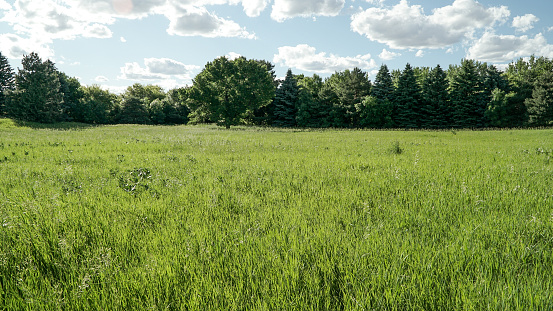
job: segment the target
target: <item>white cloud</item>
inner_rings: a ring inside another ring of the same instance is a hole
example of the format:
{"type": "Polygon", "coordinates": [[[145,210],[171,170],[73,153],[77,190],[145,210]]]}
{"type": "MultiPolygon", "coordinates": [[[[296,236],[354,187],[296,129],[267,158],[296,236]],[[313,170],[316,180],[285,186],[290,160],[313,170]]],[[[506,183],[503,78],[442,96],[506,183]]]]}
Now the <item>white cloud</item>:
{"type": "Polygon", "coordinates": [[[230,60],[233,60],[238,58],[242,56],[241,54],[233,52],[229,52],[225,57],[230,60]]]}
{"type": "Polygon", "coordinates": [[[533,38],[526,36],[502,35],[497,35],[487,31],[481,38],[475,41],[468,51],[467,58],[490,62],[506,62],[514,60],[534,54],[551,58],[553,57],[553,45],[548,44],[546,38],[540,33],[533,38]]]}
{"type": "Polygon", "coordinates": [[[442,48],[452,45],[472,36],[475,30],[490,27],[498,23],[503,23],[510,14],[506,6],[486,8],[474,0],[455,0],[452,5],[434,9],[431,15],[425,15],[423,8],[419,5],[409,5],[408,1],[402,0],[398,4],[389,9],[385,8],[370,8],[352,16],[351,27],[353,31],[365,36],[371,40],[386,44],[390,47],[396,49],[409,49],[442,48]]]}
{"type": "Polygon", "coordinates": [[[232,4],[236,4],[241,1],[244,11],[248,17],[256,17],[260,15],[263,10],[267,7],[269,1],[267,0],[243,0],[239,1],[235,0],[230,0],[231,5],[232,4]]]}
{"type": "Polygon", "coordinates": [[[0,10],[7,10],[11,9],[11,5],[5,1],[4,0],[0,0],[0,10]]]}
{"type": "Polygon", "coordinates": [[[33,52],[38,53],[43,60],[48,59],[52,59],[54,55],[54,51],[48,45],[50,42],[41,41],[34,38],[23,38],[17,35],[13,34],[0,34],[0,48],[3,55],[8,58],[13,59],[21,59],[23,55],[27,55],[33,52]]]}
{"type": "Polygon", "coordinates": [[[166,58],[146,58],[144,61],[144,67],[135,62],[125,64],[121,69],[121,75],[117,78],[125,80],[152,81],[157,81],[156,84],[163,84],[170,80],[175,81],[182,81],[174,83],[191,82],[191,76],[194,72],[199,71],[200,67],[193,65],[186,65],[178,61],[166,58]]]}
{"type": "Polygon", "coordinates": [[[164,15],[170,22],[169,33],[174,35],[189,36],[220,37],[240,37],[254,39],[255,35],[249,32],[235,22],[218,16],[206,10],[205,5],[242,4],[247,15],[256,17],[268,5],[267,0],[202,0],[198,1],[188,0],[61,0],[15,0],[13,6],[8,4],[4,0],[0,0],[0,9],[6,10],[2,20],[11,25],[15,33],[29,40],[38,40],[51,43],[55,40],[72,40],[80,37],[91,38],[111,38],[113,34],[109,27],[119,19],[133,19],[146,17],[150,15],[164,15]]]}
{"type": "Polygon", "coordinates": [[[31,0],[16,0],[12,9],[8,10],[3,19],[7,23],[11,24],[16,32],[45,40],[61,39],[66,40],[70,40],[81,36],[85,37],[104,38],[111,37],[112,33],[107,27],[105,21],[98,22],[94,15],[80,9],[62,5],[60,1],[48,0],[35,1],[31,0]]]}
{"type": "Polygon", "coordinates": [[[517,16],[513,19],[512,26],[512,27],[516,28],[516,30],[521,32],[525,32],[533,28],[534,28],[534,23],[539,21],[539,18],[532,14],[527,14],[523,16],[517,16]]]}
{"type": "Polygon", "coordinates": [[[402,55],[399,53],[392,52],[385,49],[383,49],[383,51],[379,54],[379,58],[380,58],[383,60],[391,60],[400,56],[402,55]]]}
{"type": "Polygon", "coordinates": [[[376,67],[376,62],[372,59],[370,54],[364,55],[360,55],[353,57],[342,57],[332,54],[328,55],[323,52],[317,53],[315,48],[305,44],[301,44],[294,47],[290,46],[286,46],[278,48],[278,54],[274,55],[273,62],[281,65],[287,67],[295,68],[300,70],[319,73],[332,73],[336,71],[341,71],[358,67],[362,69],[370,69],[376,67]]]}
{"type": "Polygon", "coordinates": [[[417,57],[423,57],[425,54],[423,50],[418,50],[415,55],[417,57]]]}
{"type": "Polygon", "coordinates": [[[341,11],[345,4],[345,0],[304,0],[300,1],[294,0],[275,0],[272,10],[271,17],[278,22],[282,22],[287,19],[297,17],[326,16],[336,16],[341,11]]]}
{"type": "Polygon", "coordinates": [[[95,79],[96,82],[107,82],[110,80],[107,77],[103,76],[97,76],[95,79]]]}
{"type": "Polygon", "coordinates": [[[120,37],[120,41],[123,43],[126,43],[127,41],[124,37],[120,37]]]}
{"type": "Polygon", "coordinates": [[[250,33],[238,24],[232,21],[221,18],[209,12],[203,7],[176,7],[166,14],[170,21],[169,29],[167,31],[170,35],[189,36],[218,37],[239,37],[251,39],[255,39],[255,34],[250,33]]]}

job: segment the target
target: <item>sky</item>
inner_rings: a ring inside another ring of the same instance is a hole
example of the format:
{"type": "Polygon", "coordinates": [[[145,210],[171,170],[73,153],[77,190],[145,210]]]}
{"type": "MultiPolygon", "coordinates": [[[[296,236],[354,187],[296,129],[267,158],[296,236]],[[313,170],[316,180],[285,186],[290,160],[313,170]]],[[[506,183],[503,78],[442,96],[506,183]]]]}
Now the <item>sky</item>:
{"type": "Polygon", "coordinates": [[[44,60],[51,59],[59,70],[87,85],[97,84],[118,94],[134,83],[159,85],[167,90],[192,84],[192,79],[211,61],[218,57],[260,59],[273,62],[278,77],[284,77],[289,68],[296,74],[328,76],[335,72],[358,67],[367,72],[372,80],[383,63],[391,69],[403,69],[405,65],[449,68],[450,64],[459,64],[464,57],[496,65],[501,70],[513,61],[533,55],[553,58],[553,1],[545,0],[315,0],[16,0],[0,0],[0,51],[17,71],[23,56],[35,51],[44,60]]]}

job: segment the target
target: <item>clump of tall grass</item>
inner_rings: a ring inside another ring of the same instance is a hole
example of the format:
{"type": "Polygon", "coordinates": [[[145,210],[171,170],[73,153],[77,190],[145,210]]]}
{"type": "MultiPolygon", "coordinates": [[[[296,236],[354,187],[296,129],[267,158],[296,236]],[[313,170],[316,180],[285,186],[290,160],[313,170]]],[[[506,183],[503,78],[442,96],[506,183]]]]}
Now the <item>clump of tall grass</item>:
{"type": "Polygon", "coordinates": [[[394,141],[393,143],[392,141],[391,147],[388,149],[389,153],[396,155],[402,154],[404,151],[402,147],[400,145],[399,141],[394,141]]]}

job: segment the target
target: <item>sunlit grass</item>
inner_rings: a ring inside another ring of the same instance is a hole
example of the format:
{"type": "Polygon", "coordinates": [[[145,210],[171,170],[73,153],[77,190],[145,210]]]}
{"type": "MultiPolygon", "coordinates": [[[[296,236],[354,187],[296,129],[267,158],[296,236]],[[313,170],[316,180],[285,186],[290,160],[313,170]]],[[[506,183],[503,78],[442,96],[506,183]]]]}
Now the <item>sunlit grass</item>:
{"type": "Polygon", "coordinates": [[[12,126],[9,120],[0,120],[0,309],[15,310],[187,310],[337,310],[545,310],[553,308],[553,162],[553,130],[407,132],[403,131],[292,130],[240,127],[228,131],[211,126],[188,127],[110,126],[88,128],[72,125],[60,131],[53,127],[12,126]]]}

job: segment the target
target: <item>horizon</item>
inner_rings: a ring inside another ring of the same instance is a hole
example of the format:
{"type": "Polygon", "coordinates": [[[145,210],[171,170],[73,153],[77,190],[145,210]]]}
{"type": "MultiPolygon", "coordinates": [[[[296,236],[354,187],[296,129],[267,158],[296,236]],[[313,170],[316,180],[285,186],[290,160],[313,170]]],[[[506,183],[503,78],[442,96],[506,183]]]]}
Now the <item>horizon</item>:
{"type": "Polygon", "coordinates": [[[313,0],[296,3],[292,0],[213,0],[191,1],[157,0],[102,0],[93,2],[86,0],[0,0],[0,50],[16,71],[24,55],[35,51],[43,60],[51,59],[59,70],[87,85],[97,84],[118,94],[135,83],[158,85],[167,90],[191,84],[193,77],[200,72],[206,63],[222,56],[266,60],[274,64],[277,77],[282,78],[290,68],[294,74],[329,76],[335,72],[357,67],[367,72],[372,81],[383,63],[391,70],[403,69],[407,62],[416,67],[434,67],[439,64],[444,70],[466,58],[495,65],[502,71],[511,62],[533,55],[553,58],[553,23],[545,12],[552,12],[553,4],[535,0],[523,4],[511,0],[499,5],[494,1],[456,0],[438,4],[428,0],[408,1],[368,0],[364,1],[338,0],[313,0]]]}

